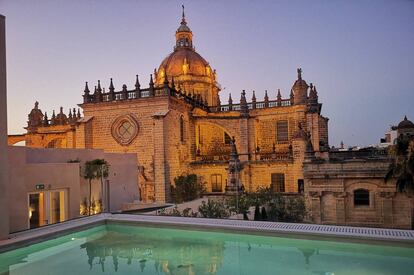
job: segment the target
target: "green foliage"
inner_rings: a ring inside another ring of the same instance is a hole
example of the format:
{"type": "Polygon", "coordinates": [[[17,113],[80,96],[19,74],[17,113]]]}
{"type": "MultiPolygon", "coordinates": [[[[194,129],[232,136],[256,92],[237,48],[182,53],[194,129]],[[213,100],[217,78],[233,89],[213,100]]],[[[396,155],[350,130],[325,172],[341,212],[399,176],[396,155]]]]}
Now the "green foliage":
{"type": "Polygon", "coordinates": [[[209,199],[207,203],[204,200],[202,203],[199,207],[198,210],[201,216],[205,218],[226,218],[230,216],[230,214],[227,208],[223,202],[222,201],[218,201],[212,200],[209,199]]]}
{"type": "Polygon", "coordinates": [[[260,209],[259,205],[257,205],[255,206],[254,219],[255,221],[259,221],[262,220],[261,213],[260,214],[260,209]]]}
{"type": "Polygon", "coordinates": [[[92,189],[92,183],[91,185],[92,180],[97,179],[107,178],[109,174],[109,164],[103,159],[97,159],[90,161],[86,161],[84,166],[83,173],[83,177],[88,180],[89,184],[89,205],[88,214],[90,215],[92,211],[93,206],[92,205],[92,200],[91,196],[92,192],[91,187],[92,189]]]}
{"type": "Polygon", "coordinates": [[[90,161],[86,161],[84,166],[83,177],[88,180],[98,179],[102,177],[107,179],[109,172],[109,164],[103,159],[97,159],[90,161]]]}
{"type": "Polygon", "coordinates": [[[197,180],[197,176],[194,174],[188,174],[190,175],[185,175],[174,178],[175,185],[171,189],[174,202],[178,204],[181,203],[194,200],[201,197],[202,193],[205,192],[204,186],[197,180]]]}
{"type": "Polygon", "coordinates": [[[395,145],[389,147],[389,154],[392,160],[387,173],[385,177],[385,181],[389,181],[392,177],[396,179],[396,186],[398,191],[401,192],[414,193],[414,140],[412,137],[402,136],[398,137],[395,145]]]}
{"type": "Polygon", "coordinates": [[[252,201],[250,195],[246,193],[241,193],[240,195],[231,197],[226,200],[225,203],[231,213],[240,214],[247,214],[250,207],[252,205],[252,201]]]}
{"type": "Polygon", "coordinates": [[[185,209],[181,212],[179,211],[177,206],[176,206],[170,211],[167,210],[169,209],[165,209],[165,208],[158,211],[158,215],[165,216],[170,216],[187,217],[197,217],[197,212],[193,212],[191,208],[187,208],[185,209]]]}
{"type": "Polygon", "coordinates": [[[277,193],[275,193],[273,198],[269,204],[269,220],[273,221],[286,222],[302,222],[306,214],[306,209],[304,199],[302,196],[283,196],[277,193]]]}

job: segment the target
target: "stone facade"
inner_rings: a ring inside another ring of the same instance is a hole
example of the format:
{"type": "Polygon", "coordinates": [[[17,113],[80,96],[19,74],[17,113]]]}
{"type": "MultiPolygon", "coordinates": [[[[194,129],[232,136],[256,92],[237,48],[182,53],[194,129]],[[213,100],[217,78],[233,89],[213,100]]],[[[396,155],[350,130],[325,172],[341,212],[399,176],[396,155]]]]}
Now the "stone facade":
{"type": "Polygon", "coordinates": [[[304,165],[305,191],[305,197],[309,218],[313,223],[343,225],[411,229],[414,218],[413,213],[413,198],[405,193],[397,192],[395,180],[385,181],[385,176],[389,168],[390,161],[385,149],[365,149],[357,151],[330,152],[328,157],[324,159],[305,160],[304,165]]]}
{"type": "MultiPolygon", "coordinates": [[[[316,87],[302,79],[302,70],[298,68],[298,74],[289,95],[284,99],[279,90],[269,97],[267,90],[263,100],[258,100],[253,91],[251,100],[247,100],[245,91],[241,92],[239,103],[235,103],[230,96],[228,104],[222,104],[219,97],[220,86],[216,81],[216,73],[194,49],[192,41],[192,34],[184,17],[176,33],[176,43],[173,53],[162,62],[154,78],[151,76],[148,88],[142,88],[137,75],[134,87],[129,90],[125,84],[121,90],[115,91],[114,81],[110,80],[107,92],[103,89],[99,80],[92,93],[86,83],[83,95],[83,103],[79,105],[83,111],[83,117],[78,110],[71,110],[66,116],[62,110],[56,115],[54,111],[50,119],[42,112],[37,103],[29,116],[27,131],[24,137],[27,147],[77,148],[95,148],[102,149],[106,152],[125,152],[137,154],[139,170],[139,187],[142,199],[147,202],[156,201],[161,202],[170,201],[170,190],[175,177],[184,174],[195,173],[205,185],[208,192],[215,193],[223,193],[228,182],[228,164],[230,149],[230,142],[234,138],[242,169],[240,173],[240,181],[246,191],[254,191],[260,186],[272,186],[281,192],[298,192],[298,185],[304,180],[302,166],[307,142],[310,138],[314,149],[317,153],[322,153],[328,149],[328,119],[321,115],[321,105],[318,101],[316,87]]],[[[21,140],[23,136],[10,136],[10,143],[21,140]]]]}

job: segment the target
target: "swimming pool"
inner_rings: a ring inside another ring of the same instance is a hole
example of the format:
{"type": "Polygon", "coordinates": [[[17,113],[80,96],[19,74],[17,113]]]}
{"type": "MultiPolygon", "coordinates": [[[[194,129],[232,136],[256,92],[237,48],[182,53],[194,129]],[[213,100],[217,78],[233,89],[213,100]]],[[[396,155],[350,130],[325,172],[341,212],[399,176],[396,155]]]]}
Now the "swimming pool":
{"type": "Polygon", "coordinates": [[[357,274],[365,275],[376,274],[410,274],[414,268],[414,248],[383,245],[299,239],[281,237],[176,229],[166,227],[142,226],[114,223],[109,223],[22,248],[0,254],[0,273],[13,275],[22,274],[56,274],[60,275],[73,274],[154,274],[247,274],[261,275],[272,274],[318,274],[322,275],[357,274]]]}

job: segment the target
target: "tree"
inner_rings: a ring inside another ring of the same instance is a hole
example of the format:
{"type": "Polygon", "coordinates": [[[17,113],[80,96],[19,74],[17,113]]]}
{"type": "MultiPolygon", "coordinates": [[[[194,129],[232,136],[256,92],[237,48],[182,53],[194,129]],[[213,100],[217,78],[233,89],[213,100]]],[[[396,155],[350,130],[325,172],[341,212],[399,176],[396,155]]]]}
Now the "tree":
{"type": "Polygon", "coordinates": [[[203,185],[197,180],[197,175],[193,174],[183,175],[175,178],[174,180],[175,184],[172,188],[172,196],[175,203],[180,203],[193,200],[201,197],[202,194],[205,190],[203,185]]]}
{"type": "Polygon", "coordinates": [[[399,192],[405,192],[410,193],[414,192],[414,138],[402,135],[397,138],[395,145],[389,147],[388,155],[392,158],[387,174],[385,176],[385,181],[389,181],[392,177],[396,179],[396,187],[399,192]]]}
{"type": "Polygon", "coordinates": [[[261,219],[260,208],[258,204],[256,204],[255,209],[254,216],[254,220],[256,221],[260,221],[261,219]]]}
{"type": "Polygon", "coordinates": [[[264,206],[261,208],[261,218],[264,222],[265,221],[268,219],[266,209],[264,206]]]}
{"type": "Polygon", "coordinates": [[[103,159],[96,159],[94,160],[85,162],[83,176],[87,181],[88,179],[89,187],[89,200],[88,215],[91,215],[92,199],[92,189],[92,180],[97,179],[101,179],[101,192],[103,188],[103,178],[107,178],[109,174],[109,164],[103,159]]]}

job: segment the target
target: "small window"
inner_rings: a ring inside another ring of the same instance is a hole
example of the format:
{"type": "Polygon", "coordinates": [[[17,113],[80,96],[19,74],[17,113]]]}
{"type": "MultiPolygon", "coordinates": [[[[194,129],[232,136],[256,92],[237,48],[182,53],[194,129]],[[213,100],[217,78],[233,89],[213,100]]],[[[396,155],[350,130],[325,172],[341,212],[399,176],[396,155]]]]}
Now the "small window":
{"type": "Polygon", "coordinates": [[[222,175],[220,174],[214,174],[212,175],[211,176],[211,180],[212,192],[222,192],[222,175]]]}
{"type": "Polygon", "coordinates": [[[232,139],[225,131],[224,133],[224,143],[228,145],[231,144],[232,139]]]}
{"type": "Polygon", "coordinates": [[[182,116],[180,118],[180,141],[183,142],[184,142],[184,120],[182,116]]]}
{"type": "Polygon", "coordinates": [[[370,204],[369,190],[363,189],[358,189],[354,191],[354,206],[369,206],[370,204]]]}
{"type": "Polygon", "coordinates": [[[282,121],[277,121],[276,130],[276,138],[278,143],[283,143],[288,142],[288,121],[286,120],[280,120],[282,121]]]}
{"type": "Polygon", "coordinates": [[[273,192],[285,192],[285,175],[281,173],[274,173],[272,174],[271,175],[271,188],[273,192]]]}

